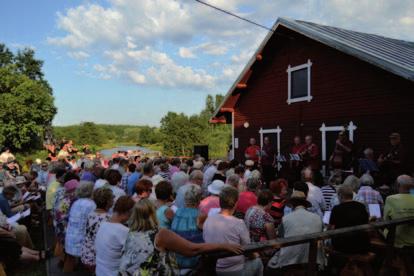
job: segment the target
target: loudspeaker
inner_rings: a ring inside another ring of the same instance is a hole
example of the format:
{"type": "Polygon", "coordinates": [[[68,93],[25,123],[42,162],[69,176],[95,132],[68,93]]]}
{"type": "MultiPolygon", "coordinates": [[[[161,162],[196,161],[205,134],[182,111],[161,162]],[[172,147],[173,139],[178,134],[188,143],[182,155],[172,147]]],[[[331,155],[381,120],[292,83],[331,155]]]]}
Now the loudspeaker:
{"type": "Polygon", "coordinates": [[[194,148],[193,154],[196,155],[198,154],[199,155],[205,159],[206,160],[210,159],[207,157],[209,156],[208,151],[208,145],[195,145],[194,148]]]}

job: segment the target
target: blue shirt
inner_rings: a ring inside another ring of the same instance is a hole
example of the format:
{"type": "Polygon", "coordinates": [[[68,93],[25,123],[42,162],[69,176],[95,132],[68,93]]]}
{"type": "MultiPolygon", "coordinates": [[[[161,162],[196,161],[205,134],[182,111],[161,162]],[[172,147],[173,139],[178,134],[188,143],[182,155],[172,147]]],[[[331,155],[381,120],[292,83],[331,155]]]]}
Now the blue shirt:
{"type": "Polygon", "coordinates": [[[5,197],[3,193],[1,193],[0,196],[0,209],[2,213],[8,217],[14,216],[11,210],[10,205],[8,201],[5,197]]]}
{"type": "Polygon", "coordinates": [[[141,174],[138,172],[134,172],[128,177],[127,188],[127,193],[130,197],[131,196],[135,193],[135,185],[137,181],[141,178],[141,174]]]}

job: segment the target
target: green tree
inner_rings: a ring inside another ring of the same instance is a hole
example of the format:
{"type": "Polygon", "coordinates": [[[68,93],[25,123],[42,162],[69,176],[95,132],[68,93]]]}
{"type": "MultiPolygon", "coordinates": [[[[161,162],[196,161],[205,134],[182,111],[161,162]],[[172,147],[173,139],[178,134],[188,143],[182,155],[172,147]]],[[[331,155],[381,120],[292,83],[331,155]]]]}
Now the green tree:
{"type": "Polygon", "coordinates": [[[18,72],[19,72],[27,76],[31,79],[34,80],[43,81],[43,77],[44,75],[42,71],[43,61],[35,59],[35,53],[33,49],[26,48],[26,49],[20,51],[19,50],[17,54],[14,58],[14,62],[17,68],[18,72]]]}
{"type": "Polygon", "coordinates": [[[12,52],[3,44],[0,43],[0,67],[3,67],[12,63],[14,57],[12,52]]]}
{"type": "Polygon", "coordinates": [[[85,122],[80,125],[79,132],[79,144],[101,145],[103,144],[104,140],[104,135],[102,131],[95,123],[91,122],[85,122]]]}
{"type": "Polygon", "coordinates": [[[145,144],[154,144],[158,142],[159,142],[157,130],[155,127],[153,127],[145,126],[141,128],[139,134],[139,142],[145,144]]]}

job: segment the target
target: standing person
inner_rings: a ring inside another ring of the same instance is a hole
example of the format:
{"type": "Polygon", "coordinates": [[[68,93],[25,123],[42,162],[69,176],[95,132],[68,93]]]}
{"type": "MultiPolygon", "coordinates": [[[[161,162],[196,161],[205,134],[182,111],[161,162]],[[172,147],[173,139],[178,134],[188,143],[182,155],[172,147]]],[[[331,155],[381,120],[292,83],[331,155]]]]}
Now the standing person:
{"type": "Polygon", "coordinates": [[[49,164],[46,162],[42,162],[41,167],[41,168],[38,172],[38,177],[37,175],[36,181],[42,188],[42,189],[46,190],[48,182],[49,172],[49,164]]]}
{"type": "Polygon", "coordinates": [[[257,164],[259,162],[260,152],[260,148],[257,144],[256,146],[256,139],[254,138],[250,138],[249,142],[249,146],[245,149],[245,158],[249,160],[251,160],[257,164]]]}
{"type": "Polygon", "coordinates": [[[96,255],[96,265],[95,274],[101,276],[117,276],[120,265],[122,253],[122,249],[128,236],[129,228],[124,225],[129,220],[134,203],[132,199],[126,196],[121,196],[116,202],[114,207],[113,214],[110,220],[102,223],[96,235],[95,243],[96,255]]]}
{"type": "Polygon", "coordinates": [[[95,245],[96,235],[102,223],[110,220],[110,216],[108,212],[113,204],[113,194],[111,190],[106,188],[97,188],[93,193],[93,199],[96,205],[96,209],[88,215],[86,226],[86,230],[85,239],[81,246],[81,262],[87,267],[89,271],[94,272],[96,264],[96,254],[95,245]]]}
{"type": "Polygon", "coordinates": [[[135,185],[140,178],[141,177],[141,173],[137,171],[137,166],[133,163],[128,165],[128,170],[131,174],[129,176],[127,180],[127,195],[132,196],[135,192],[135,185]]]}
{"type": "Polygon", "coordinates": [[[81,257],[81,249],[86,233],[86,227],[88,219],[89,214],[95,210],[96,206],[95,202],[91,199],[94,185],[92,182],[81,181],[79,186],[76,191],[76,195],[77,199],[70,208],[68,223],[65,239],[65,251],[67,255],[65,259],[64,272],[72,272],[76,264],[76,259],[81,257]]]}
{"type": "Polygon", "coordinates": [[[335,169],[346,170],[350,170],[353,166],[353,144],[349,139],[345,131],[341,131],[340,133],[339,131],[338,137],[335,143],[335,147],[331,156],[329,160],[331,168],[335,169]]]}
{"type": "Polygon", "coordinates": [[[311,201],[312,206],[318,214],[322,217],[324,211],[326,207],[325,200],[322,193],[321,188],[320,188],[314,184],[314,176],[313,171],[309,168],[305,168],[302,172],[302,179],[307,185],[309,191],[307,195],[307,199],[310,203],[311,201]]]}
{"type": "MultiPolygon", "coordinates": [[[[220,207],[221,209],[220,213],[212,216],[208,217],[204,224],[203,231],[204,240],[209,243],[228,243],[242,245],[250,244],[250,239],[249,232],[243,220],[237,218],[233,216],[235,211],[238,199],[238,191],[236,188],[229,186],[224,187],[219,196],[220,207]]],[[[247,258],[243,255],[230,257],[217,260],[216,269],[217,276],[235,275],[246,276],[258,276],[263,274],[263,265],[260,258],[247,258]]]]}
{"type": "Polygon", "coordinates": [[[386,180],[386,184],[393,184],[398,176],[405,173],[405,151],[401,142],[401,137],[399,133],[392,133],[389,137],[391,146],[387,154],[381,154],[378,159],[378,163],[383,174],[386,180]]]}
{"type": "Polygon", "coordinates": [[[313,142],[313,138],[310,134],[305,137],[305,144],[303,148],[302,152],[300,152],[300,156],[302,157],[304,166],[306,167],[310,167],[313,171],[319,170],[320,165],[319,154],[319,150],[318,146],[314,143],[313,142]]]}
{"type": "Polygon", "coordinates": [[[275,172],[276,158],[276,151],[274,147],[271,143],[269,137],[265,136],[267,137],[264,137],[264,144],[262,149],[261,164],[263,172],[263,177],[266,187],[268,187],[271,181],[275,179],[275,175],[276,171],[275,172]]]}

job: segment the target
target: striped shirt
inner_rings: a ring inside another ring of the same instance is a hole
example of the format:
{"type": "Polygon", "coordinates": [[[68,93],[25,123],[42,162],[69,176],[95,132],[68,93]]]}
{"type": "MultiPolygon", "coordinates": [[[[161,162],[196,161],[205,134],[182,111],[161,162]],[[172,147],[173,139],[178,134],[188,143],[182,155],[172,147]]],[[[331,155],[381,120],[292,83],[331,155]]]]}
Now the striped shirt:
{"type": "Polygon", "coordinates": [[[324,197],[326,210],[331,210],[333,206],[331,204],[332,199],[335,194],[336,194],[336,190],[334,186],[330,185],[326,185],[321,188],[321,189],[323,197],[324,197]]]}

